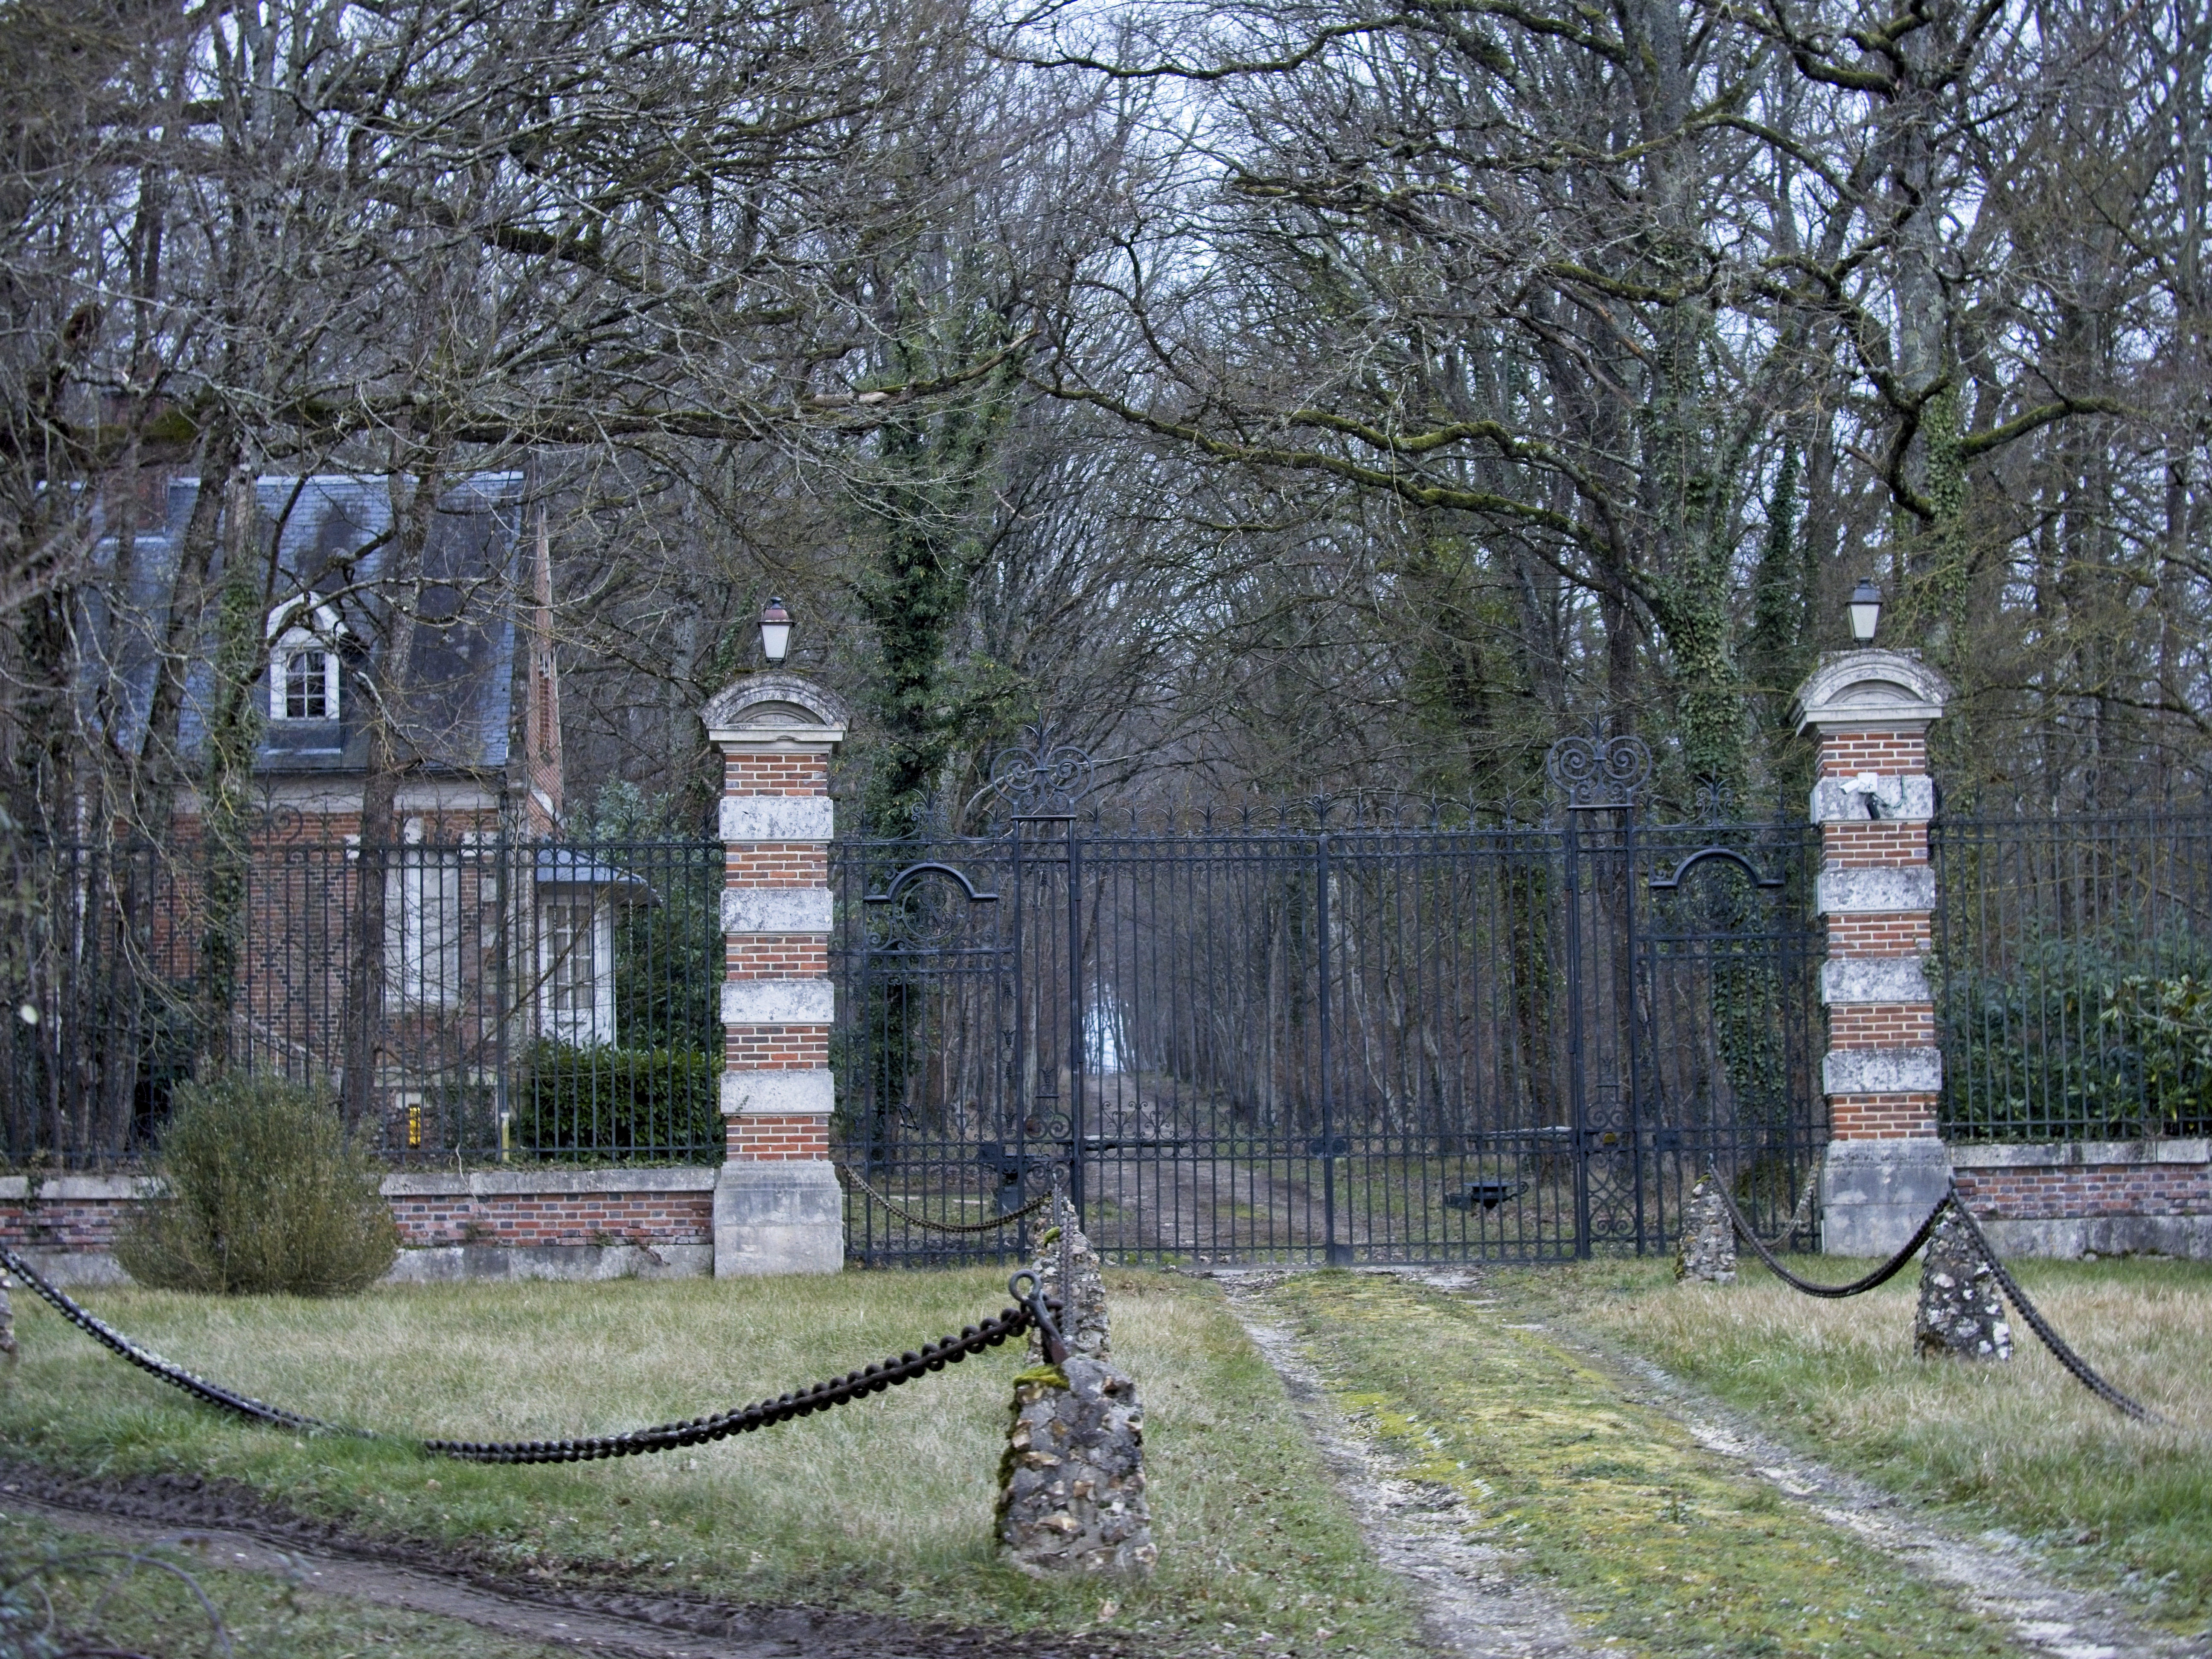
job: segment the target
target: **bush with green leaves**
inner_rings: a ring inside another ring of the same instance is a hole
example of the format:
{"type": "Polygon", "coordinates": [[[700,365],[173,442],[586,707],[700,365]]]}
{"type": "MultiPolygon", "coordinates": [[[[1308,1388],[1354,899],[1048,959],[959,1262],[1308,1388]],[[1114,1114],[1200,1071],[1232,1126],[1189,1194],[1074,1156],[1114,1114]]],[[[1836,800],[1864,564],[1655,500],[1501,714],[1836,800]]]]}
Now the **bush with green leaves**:
{"type": "Polygon", "coordinates": [[[365,1145],[347,1135],[331,1091],[261,1073],[231,1073],[212,1081],[181,1084],[153,1167],[163,1194],[147,1201],[118,1236],[117,1261],[139,1282],[156,1287],[222,1293],[349,1294],[365,1287],[390,1270],[399,1245],[398,1228],[379,1188],[382,1170],[365,1145]]]}
{"type": "Polygon", "coordinates": [[[725,1135],[719,1100],[720,1069],[714,1054],[698,1050],[569,1045],[540,1041],[529,1050],[514,1109],[510,1142],[516,1151],[564,1161],[597,1158],[687,1160],[720,1164],[725,1156],[725,1135]]]}
{"type": "Polygon", "coordinates": [[[2133,938],[2117,929],[2087,939],[2033,939],[2015,947],[2001,971],[1947,975],[1940,1000],[1947,1035],[1946,1127],[1984,1139],[2129,1139],[2146,1135],[2203,1133],[2212,1127],[2212,948],[2184,933],[2133,938]]]}

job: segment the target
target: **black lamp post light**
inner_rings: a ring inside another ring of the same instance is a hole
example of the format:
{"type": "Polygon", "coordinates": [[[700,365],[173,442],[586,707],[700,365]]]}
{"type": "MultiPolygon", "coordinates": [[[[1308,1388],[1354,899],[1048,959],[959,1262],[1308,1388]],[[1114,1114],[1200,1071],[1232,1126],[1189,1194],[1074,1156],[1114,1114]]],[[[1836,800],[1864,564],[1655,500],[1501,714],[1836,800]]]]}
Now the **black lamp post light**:
{"type": "Polygon", "coordinates": [[[1870,645],[1875,637],[1883,604],[1882,590],[1871,579],[1860,580],[1852,592],[1847,607],[1852,638],[1860,646],[1870,645]]]}

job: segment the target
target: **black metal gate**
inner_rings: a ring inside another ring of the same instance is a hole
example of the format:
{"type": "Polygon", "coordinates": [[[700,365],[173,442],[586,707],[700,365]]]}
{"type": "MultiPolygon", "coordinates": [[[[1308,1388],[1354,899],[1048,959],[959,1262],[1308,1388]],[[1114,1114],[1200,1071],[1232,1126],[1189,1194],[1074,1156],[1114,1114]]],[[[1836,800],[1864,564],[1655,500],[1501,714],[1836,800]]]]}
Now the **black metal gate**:
{"type": "MultiPolygon", "coordinates": [[[[1763,1226],[1788,1216],[1826,1132],[1815,1067],[1817,942],[1809,903],[1817,839],[1807,824],[1644,824],[1636,811],[1650,761],[1636,740],[1568,738],[1549,757],[1559,807],[1546,825],[1489,827],[1327,813],[1124,830],[1085,806],[1087,762],[1042,744],[994,769],[1007,826],[996,836],[839,843],[832,864],[840,916],[832,962],[840,983],[838,1156],[912,1214],[968,1225],[1022,1208],[1063,1165],[1092,1239],[1115,1259],[1261,1261],[1549,1260],[1667,1245],[1683,1188],[1713,1159],[1763,1226]]],[[[922,1228],[856,1192],[848,1217],[851,1254],[864,1262],[973,1260],[1031,1249],[1027,1222],[979,1235],[922,1228]]]]}

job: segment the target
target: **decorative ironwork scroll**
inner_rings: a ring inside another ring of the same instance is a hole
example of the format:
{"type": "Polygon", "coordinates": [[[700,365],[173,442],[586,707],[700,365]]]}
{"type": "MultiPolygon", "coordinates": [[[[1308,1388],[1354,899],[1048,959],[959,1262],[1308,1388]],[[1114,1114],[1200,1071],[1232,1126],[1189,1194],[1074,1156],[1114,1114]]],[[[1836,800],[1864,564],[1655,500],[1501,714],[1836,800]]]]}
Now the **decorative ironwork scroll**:
{"type": "Polygon", "coordinates": [[[1054,741],[1042,726],[1030,729],[1029,747],[1003,750],[993,758],[988,785],[979,794],[994,794],[1006,804],[1016,818],[1071,816],[1094,786],[1094,764],[1089,754],[1079,746],[1054,741]]]}
{"type": "Polygon", "coordinates": [[[1546,754],[1546,771],[1552,782],[1565,795],[1568,810],[1593,810],[1627,806],[1650,777],[1653,759],[1644,741],[1633,736],[1571,736],[1556,741],[1546,754]]]}

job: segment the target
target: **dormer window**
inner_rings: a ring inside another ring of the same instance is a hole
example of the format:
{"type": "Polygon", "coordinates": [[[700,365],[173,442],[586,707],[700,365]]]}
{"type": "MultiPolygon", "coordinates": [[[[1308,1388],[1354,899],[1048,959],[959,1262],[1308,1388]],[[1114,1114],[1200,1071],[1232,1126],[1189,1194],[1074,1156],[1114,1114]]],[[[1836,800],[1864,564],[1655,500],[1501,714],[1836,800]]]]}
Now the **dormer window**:
{"type": "Polygon", "coordinates": [[[341,659],[337,642],[344,629],[333,611],[308,593],[288,602],[271,614],[267,629],[271,643],[269,711],[271,720],[332,721],[340,718],[341,659]]]}
{"type": "Polygon", "coordinates": [[[283,708],[271,713],[279,719],[323,720],[333,718],[337,699],[336,653],[318,646],[291,650],[282,656],[283,708]]]}

